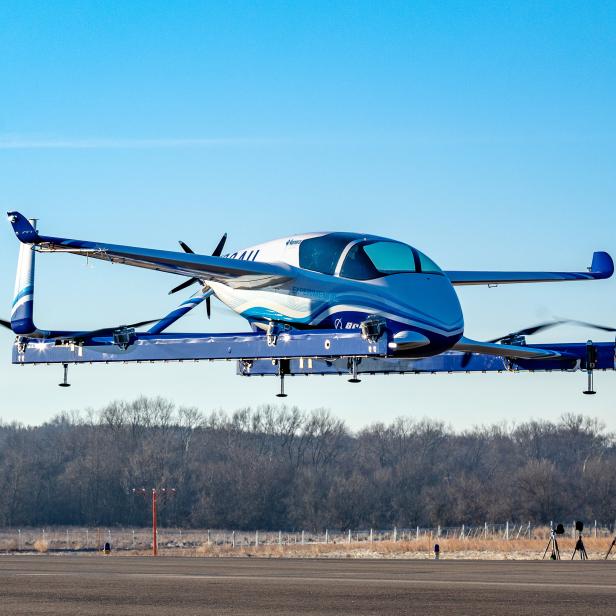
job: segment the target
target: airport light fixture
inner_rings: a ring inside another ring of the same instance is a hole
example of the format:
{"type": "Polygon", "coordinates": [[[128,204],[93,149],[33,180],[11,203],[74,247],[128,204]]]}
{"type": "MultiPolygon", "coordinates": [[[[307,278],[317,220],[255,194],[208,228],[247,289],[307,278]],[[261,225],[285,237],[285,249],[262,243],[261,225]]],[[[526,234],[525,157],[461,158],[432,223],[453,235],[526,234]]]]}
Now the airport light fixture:
{"type": "MultiPolygon", "coordinates": [[[[150,490],[152,502],[152,556],[158,556],[157,526],[157,505],[159,497],[172,496],[176,495],[176,488],[153,488],[150,490]]],[[[145,499],[149,492],[144,488],[133,488],[131,493],[142,495],[145,499]]]]}

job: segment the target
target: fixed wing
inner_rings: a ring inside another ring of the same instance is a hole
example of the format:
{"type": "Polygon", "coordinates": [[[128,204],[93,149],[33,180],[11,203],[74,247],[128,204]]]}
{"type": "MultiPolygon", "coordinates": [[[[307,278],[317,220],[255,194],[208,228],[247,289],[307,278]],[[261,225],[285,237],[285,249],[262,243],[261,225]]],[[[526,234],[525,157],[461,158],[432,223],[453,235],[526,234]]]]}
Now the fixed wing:
{"type": "MultiPolygon", "coordinates": [[[[196,254],[181,241],[182,252],[176,252],[41,235],[31,221],[18,212],[8,212],[8,217],[17,238],[22,244],[10,323],[1,322],[13,330],[22,349],[32,340],[53,341],[55,345],[114,346],[126,351],[139,337],[134,328],[155,323],[144,335],[144,341],[160,335],[173,323],[205,300],[209,314],[210,297],[214,296],[249,322],[254,333],[270,343],[283,333],[287,340],[309,332],[353,333],[370,342],[386,340],[385,352],[386,357],[416,359],[434,357],[453,352],[459,354],[463,364],[473,354],[518,360],[543,360],[574,359],[571,353],[561,349],[526,345],[524,335],[558,323],[550,323],[513,333],[495,341],[483,342],[465,338],[463,314],[455,289],[459,285],[482,285],[599,280],[611,277],[614,270],[613,260],[607,252],[594,252],[590,268],[584,272],[466,271],[444,271],[426,254],[403,242],[368,234],[333,232],[310,233],[274,240],[223,255],[226,234],[211,255],[196,254]],[[83,331],[40,330],[33,322],[34,253],[61,252],[174,274],[187,278],[171,292],[199,283],[200,291],[164,318],[134,324],[83,331]]],[[[310,349],[306,356],[355,358],[362,355],[349,352],[321,354],[310,349]]],[[[239,358],[258,360],[260,356],[251,351],[239,358]]],[[[278,357],[267,353],[266,358],[288,359],[281,353],[278,357]]],[[[292,357],[302,356],[298,350],[292,357]]]]}

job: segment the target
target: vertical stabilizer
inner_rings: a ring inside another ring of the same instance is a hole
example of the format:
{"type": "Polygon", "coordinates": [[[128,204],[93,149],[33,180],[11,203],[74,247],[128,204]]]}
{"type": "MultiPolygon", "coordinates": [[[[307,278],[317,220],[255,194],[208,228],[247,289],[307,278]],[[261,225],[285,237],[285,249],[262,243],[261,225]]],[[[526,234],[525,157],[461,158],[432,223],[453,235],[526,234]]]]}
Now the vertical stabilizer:
{"type": "MultiPolygon", "coordinates": [[[[21,243],[16,278],[14,296],[11,315],[11,328],[16,334],[23,335],[33,334],[36,330],[33,320],[34,283],[35,263],[35,253],[34,246],[30,244],[21,243]]],[[[31,220],[33,227],[36,228],[36,220],[31,220]]]]}

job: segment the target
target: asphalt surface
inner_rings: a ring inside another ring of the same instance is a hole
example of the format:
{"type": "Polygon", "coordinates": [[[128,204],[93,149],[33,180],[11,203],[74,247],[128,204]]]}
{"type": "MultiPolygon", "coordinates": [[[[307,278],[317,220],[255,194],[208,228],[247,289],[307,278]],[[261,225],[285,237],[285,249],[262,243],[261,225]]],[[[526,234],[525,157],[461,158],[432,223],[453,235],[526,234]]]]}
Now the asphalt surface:
{"type": "Polygon", "coordinates": [[[42,555],[38,556],[0,555],[0,615],[95,615],[110,614],[159,616],[176,615],[358,615],[412,614],[423,615],[519,615],[616,614],[616,561],[450,561],[306,560],[140,557],[42,555]]]}

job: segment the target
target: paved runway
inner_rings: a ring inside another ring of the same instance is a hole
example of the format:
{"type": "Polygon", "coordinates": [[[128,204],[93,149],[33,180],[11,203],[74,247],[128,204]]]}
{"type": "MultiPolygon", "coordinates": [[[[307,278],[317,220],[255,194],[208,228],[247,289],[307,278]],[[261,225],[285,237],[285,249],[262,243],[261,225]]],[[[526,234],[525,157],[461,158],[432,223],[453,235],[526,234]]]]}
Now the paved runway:
{"type": "Polygon", "coordinates": [[[29,616],[59,614],[64,616],[110,614],[159,616],[178,615],[256,616],[267,615],[383,615],[387,614],[448,615],[562,615],[582,613],[586,616],[616,614],[616,561],[438,561],[210,559],[194,558],[42,555],[38,556],[0,555],[0,614],[29,616]]]}

